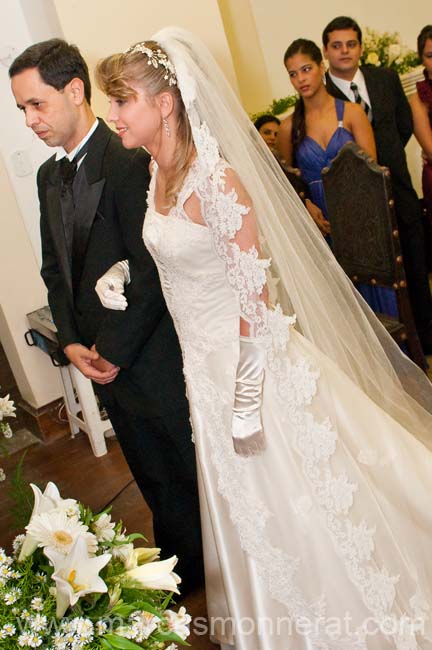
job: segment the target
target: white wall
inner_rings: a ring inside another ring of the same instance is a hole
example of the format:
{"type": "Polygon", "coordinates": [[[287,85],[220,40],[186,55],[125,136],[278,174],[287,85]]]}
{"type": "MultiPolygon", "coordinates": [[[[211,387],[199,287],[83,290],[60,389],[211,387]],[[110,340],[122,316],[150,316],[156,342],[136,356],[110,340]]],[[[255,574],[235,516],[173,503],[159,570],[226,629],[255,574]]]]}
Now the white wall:
{"type": "Polygon", "coordinates": [[[2,234],[0,296],[0,338],[23,398],[37,409],[59,397],[61,393],[59,373],[52,365],[48,357],[35,348],[29,348],[24,341],[24,334],[28,327],[26,314],[46,304],[46,291],[40,276],[39,212],[35,178],[36,169],[51,153],[24,125],[23,115],[18,111],[11,93],[8,75],[8,68],[14,57],[33,42],[61,34],[55,12],[50,0],[2,0],[2,19],[0,23],[0,85],[2,100],[0,104],[0,192],[1,200],[0,225],[2,234]],[[25,169],[19,169],[13,163],[15,153],[25,164],[25,169]]]}
{"type": "MultiPolygon", "coordinates": [[[[230,53],[219,10],[217,0],[166,0],[156,3],[145,0],[54,0],[58,16],[66,39],[78,45],[92,70],[99,59],[115,52],[124,51],[131,43],[148,39],[158,30],[165,26],[176,25],[193,31],[206,43],[235,88],[236,80],[230,53]]],[[[94,85],[93,107],[98,115],[104,117],[107,111],[107,100],[94,85]]]]}

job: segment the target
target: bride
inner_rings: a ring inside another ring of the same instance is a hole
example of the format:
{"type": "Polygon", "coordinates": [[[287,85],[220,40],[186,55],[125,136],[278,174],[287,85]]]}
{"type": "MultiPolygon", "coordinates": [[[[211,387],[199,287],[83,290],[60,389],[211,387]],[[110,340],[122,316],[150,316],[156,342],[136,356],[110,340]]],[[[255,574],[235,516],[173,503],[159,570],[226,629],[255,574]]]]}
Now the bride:
{"type": "MultiPolygon", "coordinates": [[[[223,648],[241,650],[364,650],[432,648],[432,562],[430,558],[432,457],[428,448],[432,426],[432,388],[426,377],[402,354],[346,278],[266,146],[246,116],[209,52],[193,35],[173,27],[98,63],[97,81],[110,100],[110,116],[126,148],[145,146],[154,160],[143,233],[145,244],[156,261],[164,294],[180,339],[196,449],[202,514],[210,634],[223,648]]],[[[126,309],[125,297],[113,289],[113,277],[127,276],[123,262],[110,269],[96,287],[105,307],[126,309]]]]}

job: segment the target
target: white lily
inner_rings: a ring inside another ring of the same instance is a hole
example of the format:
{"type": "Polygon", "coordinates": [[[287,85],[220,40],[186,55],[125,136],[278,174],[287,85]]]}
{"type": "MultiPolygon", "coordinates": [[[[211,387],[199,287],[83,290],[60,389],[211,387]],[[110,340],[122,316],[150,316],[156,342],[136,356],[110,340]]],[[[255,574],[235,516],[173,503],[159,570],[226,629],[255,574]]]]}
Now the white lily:
{"type": "Polygon", "coordinates": [[[141,588],[156,589],[172,591],[179,594],[177,586],[181,581],[180,577],[172,571],[178,560],[176,556],[173,556],[166,560],[154,562],[149,562],[136,567],[125,572],[122,577],[124,582],[131,582],[137,585],[141,588]]]}
{"type": "MultiPolygon", "coordinates": [[[[29,523],[30,524],[35,517],[45,512],[49,512],[56,508],[57,501],[61,498],[57,486],[52,482],[48,482],[43,493],[41,491],[36,485],[30,484],[34,494],[34,504],[32,514],[29,523]]],[[[28,533],[27,534],[21,549],[18,560],[20,562],[24,560],[34,552],[38,545],[37,540],[28,533]]]]}
{"type": "Polygon", "coordinates": [[[64,555],[52,548],[45,548],[44,552],[54,566],[52,577],[56,584],[57,617],[61,618],[69,607],[75,605],[79,598],[90,593],[107,593],[107,585],[99,575],[99,573],[111,559],[111,554],[105,554],[94,557],[89,556],[85,539],[81,537],[77,537],[68,555],[64,555]]]}
{"type": "Polygon", "coordinates": [[[190,615],[186,611],[185,607],[181,606],[178,612],[170,610],[166,610],[164,614],[167,621],[169,630],[177,635],[184,640],[189,636],[190,632],[189,626],[192,619],[190,615]]]}
{"type": "Polygon", "coordinates": [[[161,548],[147,548],[143,547],[133,548],[133,546],[129,555],[123,559],[126,570],[132,569],[142,564],[151,562],[159,558],[161,548]]]}

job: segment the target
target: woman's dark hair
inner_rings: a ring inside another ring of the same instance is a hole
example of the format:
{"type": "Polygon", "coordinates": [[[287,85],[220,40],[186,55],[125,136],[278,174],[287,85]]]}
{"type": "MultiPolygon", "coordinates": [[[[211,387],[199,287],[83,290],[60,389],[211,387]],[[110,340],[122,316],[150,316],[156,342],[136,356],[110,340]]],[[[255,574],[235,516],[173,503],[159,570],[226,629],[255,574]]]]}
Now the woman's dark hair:
{"type": "MultiPolygon", "coordinates": [[[[285,66],[288,59],[297,54],[303,54],[307,56],[319,66],[323,60],[320,48],[311,40],[301,38],[293,41],[287,49],[284,55],[284,62],[285,66]]],[[[295,105],[292,122],[292,143],[294,157],[298,147],[306,136],[305,115],[305,108],[303,98],[300,96],[295,105]]]]}
{"type": "Polygon", "coordinates": [[[56,38],[37,43],[29,47],[14,60],[9,69],[9,78],[13,77],[28,69],[36,68],[45,84],[52,86],[57,90],[62,90],[73,78],[78,78],[83,82],[86,101],[90,104],[91,98],[91,87],[87,65],[78,48],[61,39],[56,38]]]}
{"type": "Polygon", "coordinates": [[[324,28],[322,36],[322,41],[325,48],[327,47],[329,40],[329,34],[334,31],[351,29],[355,31],[357,35],[358,40],[361,45],[362,41],[362,32],[360,27],[356,21],[350,17],[344,16],[338,16],[328,23],[326,27],[324,28]]]}
{"type": "Polygon", "coordinates": [[[432,25],[426,25],[421,31],[417,39],[417,47],[418,55],[421,62],[423,53],[426,43],[428,39],[432,40],[432,25]]]}
{"type": "Polygon", "coordinates": [[[259,131],[264,124],[269,123],[275,123],[279,125],[280,125],[280,121],[276,116],[269,114],[265,114],[256,119],[254,123],[255,128],[259,131]]]}

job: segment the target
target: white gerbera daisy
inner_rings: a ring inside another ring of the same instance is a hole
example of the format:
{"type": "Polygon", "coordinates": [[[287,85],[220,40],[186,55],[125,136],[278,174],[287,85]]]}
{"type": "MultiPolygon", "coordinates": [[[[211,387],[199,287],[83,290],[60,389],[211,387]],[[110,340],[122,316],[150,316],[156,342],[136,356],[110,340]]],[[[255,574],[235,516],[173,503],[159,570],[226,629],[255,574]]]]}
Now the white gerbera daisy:
{"type": "Polygon", "coordinates": [[[26,528],[29,535],[36,540],[39,547],[50,547],[65,555],[69,552],[76,538],[80,536],[84,536],[88,531],[88,527],[74,518],[69,518],[64,511],[52,511],[42,513],[33,518],[26,528]]]}

